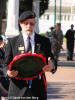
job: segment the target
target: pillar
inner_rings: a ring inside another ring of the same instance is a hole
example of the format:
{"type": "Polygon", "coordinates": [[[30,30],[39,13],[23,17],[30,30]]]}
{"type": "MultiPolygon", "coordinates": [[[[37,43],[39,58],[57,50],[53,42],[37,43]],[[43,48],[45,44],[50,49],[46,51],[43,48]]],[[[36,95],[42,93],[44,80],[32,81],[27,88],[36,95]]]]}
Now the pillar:
{"type": "Polygon", "coordinates": [[[18,20],[19,14],[19,0],[8,0],[8,9],[7,22],[6,32],[5,35],[9,37],[11,37],[15,36],[19,34],[18,20]]]}

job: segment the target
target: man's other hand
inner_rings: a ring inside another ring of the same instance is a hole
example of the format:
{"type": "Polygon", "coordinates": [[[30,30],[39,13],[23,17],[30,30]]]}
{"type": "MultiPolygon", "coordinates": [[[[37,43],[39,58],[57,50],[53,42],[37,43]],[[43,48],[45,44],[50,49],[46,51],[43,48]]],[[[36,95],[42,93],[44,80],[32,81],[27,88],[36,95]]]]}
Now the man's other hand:
{"type": "Polygon", "coordinates": [[[50,71],[54,69],[54,64],[52,62],[50,56],[48,59],[48,65],[45,65],[43,68],[43,69],[45,72],[50,71]]]}

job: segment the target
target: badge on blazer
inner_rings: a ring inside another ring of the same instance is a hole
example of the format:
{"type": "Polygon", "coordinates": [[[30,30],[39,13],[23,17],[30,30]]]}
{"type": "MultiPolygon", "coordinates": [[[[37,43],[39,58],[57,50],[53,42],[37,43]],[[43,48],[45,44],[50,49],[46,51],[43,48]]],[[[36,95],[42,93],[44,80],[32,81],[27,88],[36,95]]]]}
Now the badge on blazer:
{"type": "Polygon", "coordinates": [[[25,48],[21,46],[19,47],[18,48],[19,51],[24,51],[25,48]]]}

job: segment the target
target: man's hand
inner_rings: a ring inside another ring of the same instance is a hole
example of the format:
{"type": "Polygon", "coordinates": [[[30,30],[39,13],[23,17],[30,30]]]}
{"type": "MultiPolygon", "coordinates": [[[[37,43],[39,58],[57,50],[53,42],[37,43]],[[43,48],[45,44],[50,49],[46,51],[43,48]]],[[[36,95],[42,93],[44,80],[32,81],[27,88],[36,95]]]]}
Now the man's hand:
{"type": "Polygon", "coordinates": [[[11,78],[13,78],[17,76],[18,75],[18,71],[13,70],[11,71],[7,71],[7,75],[11,78]]]}
{"type": "Polygon", "coordinates": [[[52,62],[50,56],[48,59],[48,65],[45,65],[43,69],[45,72],[50,71],[55,68],[54,67],[54,66],[52,62]]]}

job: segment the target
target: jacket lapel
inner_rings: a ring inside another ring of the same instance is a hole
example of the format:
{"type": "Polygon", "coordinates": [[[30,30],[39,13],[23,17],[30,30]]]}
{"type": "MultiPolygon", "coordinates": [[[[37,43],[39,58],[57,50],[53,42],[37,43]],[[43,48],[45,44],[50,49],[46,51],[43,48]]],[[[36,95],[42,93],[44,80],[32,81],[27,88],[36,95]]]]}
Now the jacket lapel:
{"type": "MultiPolygon", "coordinates": [[[[16,54],[19,54],[26,53],[24,43],[22,34],[20,34],[16,42],[16,49],[15,47],[16,51],[16,54]]],[[[40,36],[39,38],[38,34],[35,33],[35,47],[34,52],[38,54],[41,52],[42,43],[40,41],[40,36]]]]}
{"type": "Polygon", "coordinates": [[[38,36],[39,35],[35,34],[35,51],[34,49],[35,53],[39,54],[40,53],[41,43],[39,42],[40,38],[38,40],[38,36]]]}
{"type": "Polygon", "coordinates": [[[41,55],[45,56],[45,47],[43,43],[43,38],[41,37],[37,34],[35,34],[35,53],[39,54],[43,54],[41,55]],[[41,42],[41,40],[42,40],[42,41],[41,42]]]}
{"type": "Polygon", "coordinates": [[[20,34],[17,40],[16,45],[17,53],[20,54],[25,53],[25,48],[23,38],[22,34],[20,34]]]}

